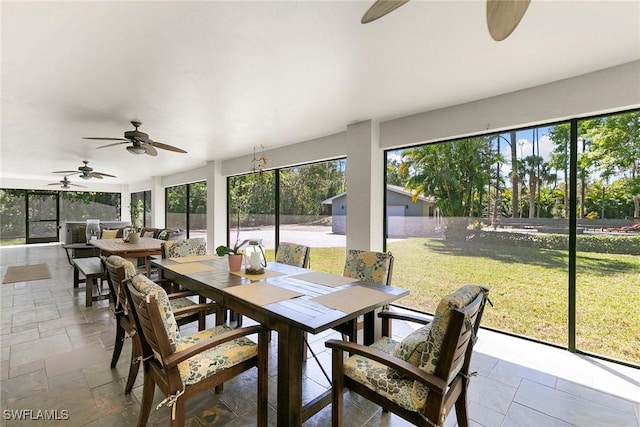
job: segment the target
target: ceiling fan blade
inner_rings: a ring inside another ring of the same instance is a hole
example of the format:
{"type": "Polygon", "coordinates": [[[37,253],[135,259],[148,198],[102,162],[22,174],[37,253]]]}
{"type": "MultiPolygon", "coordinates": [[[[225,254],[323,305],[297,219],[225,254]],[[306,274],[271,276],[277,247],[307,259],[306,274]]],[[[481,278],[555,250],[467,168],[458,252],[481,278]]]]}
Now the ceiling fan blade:
{"type": "Polygon", "coordinates": [[[377,0],[367,11],[361,20],[361,23],[364,24],[371,22],[380,18],[393,11],[408,2],[408,0],[377,0]]]}
{"type": "Polygon", "coordinates": [[[77,171],[55,171],[51,173],[61,173],[76,174],[80,172],[76,170],[77,171]]]}
{"type": "Polygon", "coordinates": [[[176,152],[181,153],[187,153],[186,151],[177,147],[162,143],[154,141],[149,141],[149,144],[157,148],[176,152]]]}
{"type": "Polygon", "coordinates": [[[47,186],[60,185],[60,182],[55,182],[57,183],[51,183],[47,184],[47,186]]]}
{"type": "Polygon", "coordinates": [[[128,140],[123,138],[119,138],[103,137],[83,137],[83,139],[94,140],[98,140],[117,141],[121,141],[128,142],[128,140]]]}
{"type": "Polygon", "coordinates": [[[97,147],[96,149],[104,148],[118,145],[125,144],[125,143],[129,143],[131,141],[125,140],[123,141],[114,143],[101,146],[97,147]]]}
{"type": "Polygon", "coordinates": [[[530,3],[530,0],[487,0],[486,12],[488,29],[492,38],[496,41],[501,41],[507,38],[513,32],[520,22],[524,15],[530,3]]]}
{"type": "Polygon", "coordinates": [[[92,172],[91,175],[99,175],[103,177],[112,177],[116,178],[116,176],[105,173],[99,172],[92,172]]]}
{"type": "Polygon", "coordinates": [[[150,143],[146,143],[148,144],[144,144],[140,146],[145,149],[146,153],[147,154],[151,156],[157,156],[157,151],[150,143]]]}
{"type": "Polygon", "coordinates": [[[71,186],[79,187],[86,188],[87,188],[86,186],[77,184],[70,183],[66,185],[71,186]]]}
{"type": "Polygon", "coordinates": [[[91,172],[86,174],[89,178],[103,179],[103,177],[102,175],[98,173],[91,172]]]}

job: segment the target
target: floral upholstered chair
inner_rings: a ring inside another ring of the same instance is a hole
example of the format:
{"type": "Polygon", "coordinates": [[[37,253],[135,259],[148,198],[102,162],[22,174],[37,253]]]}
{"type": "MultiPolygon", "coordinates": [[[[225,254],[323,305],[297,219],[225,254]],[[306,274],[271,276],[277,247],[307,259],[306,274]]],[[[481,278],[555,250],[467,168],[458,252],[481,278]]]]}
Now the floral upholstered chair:
{"type": "MultiPolygon", "coordinates": [[[[114,312],[116,319],[116,334],[110,368],[115,368],[122,350],[125,336],[132,337],[132,347],[131,362],[127,382],[125,386],[125,393],[131,392],[137,375],[139,366],[138,359],[141,355],[141,351],[134,324],[131,318],[122,282],[131,278],[137,274],[134,264],[130,261],[119,256],[113,255],[102,259],[104,268],[107,273],[107,281],[109,286],[111,298],[114,305],[114,312]]],[[[189,308],[189,311],[176,317],[177,325],[183,325],[197,321],[199,322],[199,329],[204,329],[204,319],[207,312],[218,309],[217,305],[209,304],[201,307],[187,297],[195,293],[180,293],[178,294],[169,294],[169,300],[173,309],[189,308]]]]}
{"type": "Polygon", "coordinates": [[[173,258],[200,255],[206,255],[206,242],[204,238],[190,238],[192,239],[187,239],[163,242],[161,245],[163,258],[173,258]]]}
{"type": "MultiPolygon", "coordinates": [[[[346,254],[345,266],[343,276],[359,280],[363,282],[378,285],[390,285],[392,276],[394,257],[390,252],[379,252],[351,249],[349,249],[346,254]]],[[[360,323],[357,318],[333,328],[343,334],[343,339],[355,342],[357,341],[357,331],[360,323]]],[[[383,332],[390,332],[388,322],[383,321],[383,332]]]]}
{"type": "Polygon", "coordinates": [[[275,255],[275,262],[291,265],[304,268],[309,268],[310,258],[310,247],[298,244],[285,242],[280,242],[275,255]]]}
{"type": "MultiPolygon", "coordinates": [[[[192,256],[206,255],[206,240],[203,238],[190,238],[192,239],[175,240],[171,240],[161,243],[161,250],[162,258],[178,258],[192,256]]],[[[184,291],[180,283],[174,282],[172,287],[170,289],[174,292],[179,292],[184,291]]],[[[206,303],[207,299],[199,294],[199,299],[200,303],[206,303]]],[[[217,324],[223,323],[223,313],[220,319],[216,319],[217,324]]]]}
{"type": "Polygon", "coordinates": [[[224,382],[253,367],[257,367],[258,413],[257,425],[267,426],[268,354],[267,330],[261,325],[235,329],[221,325],[186,336],[181,334],[166,292],[159,286],[143,275],[137,275],[125,283],[130,307],[134,307],[133,317],[140,336],[144,374],[144,385],[138,425],[146,426],[152,405],[156,386],[162,391],[166,398],[160,403],[171,407],[170,426],[183,426],[185,422],[185,400],[213,388],[220,393],[224,382]],[[246,336],[258,333],[258,344],[246,336]]]}
{"type": "Polygon", "coordinates": [[[382,312],[383,316],[427,324],[409,335],[401,343],[385,337],[368,347],[339,340],[326,341],[325,345],[333,349],[332,426],[341,426],[343,421],[343,391],[347,388],[378,404],[417,426],[442,426],[450,409],[455,406],[459,427],[467,427],[469,423],[466,408],[467,389],[470,376],[469,367],[477,333],[489,291],[481,286],[466,285],[441,300],[431,323],[419,317],[391,312],[382,312]],[[344,361],[343,355],[345,351],[353,355],[344,361]]]}
{"type": "Polygon", "coordinates": [[[394,256],[389,252],[378,252],[350,249],[347,251],[343,276],[356,279],[373,284],[384,285],[390,285],[392,274],[394,256]]]}

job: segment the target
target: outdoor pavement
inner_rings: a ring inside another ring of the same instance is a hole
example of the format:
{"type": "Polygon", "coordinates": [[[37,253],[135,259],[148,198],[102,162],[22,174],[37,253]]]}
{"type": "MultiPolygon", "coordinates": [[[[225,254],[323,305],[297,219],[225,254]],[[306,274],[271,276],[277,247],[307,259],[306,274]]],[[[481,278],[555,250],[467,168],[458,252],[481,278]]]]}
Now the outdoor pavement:
{"type": "MultiPolygon", "coordinates": [[[[290,225],[280,225],[280,241],[298,243],[313,247],[346,247],[346,236],[333,233],[330,226],[288,224],[290,225]]],[[[266,226],[247,229],[241,227],[239,240],[250,239],[262,239],[264,248],[275,248],[275,226],[266,226]]],[[[231,238],[231,243],[235,243],[235,233],[232,229],[231,238]]],[[[401,240],[403,239],[387,239],[387,243],[401,240]]]]}

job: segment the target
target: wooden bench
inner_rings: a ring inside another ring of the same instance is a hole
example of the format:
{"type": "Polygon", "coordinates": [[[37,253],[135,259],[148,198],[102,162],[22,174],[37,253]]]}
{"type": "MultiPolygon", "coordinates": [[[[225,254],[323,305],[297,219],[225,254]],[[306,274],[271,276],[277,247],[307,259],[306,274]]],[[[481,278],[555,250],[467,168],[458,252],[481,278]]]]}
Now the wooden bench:
{"type": "Polygon", "coordinates": [[[63,244],[62,247],[65,251],[69,264],[73,265],[72,259],[76,258],[95,257],[99,255],[99,250],[93,246],[86,243],[73,243],[71,244],[63,244]]]}
{"type": "Polygon", "coordinates": [[[102,294],[102,281],[107,278],[99,257],[91,257],[87,258],[79,258],[73,259],[74,271],[74,288],[78,288],[80,282],[85,282],[86,301],[85,306],[89,307],[93,306],[91,302],[110,298],[108,293],[102,294]],[[93,292],[94,285],[95,283],[99,293],[94,297],[93,292]],[[96,278],[100,280],[100,285],[97,285],[96,278]],[[81,279],[80,275],[84,276],[85,279],[81,279]]]}

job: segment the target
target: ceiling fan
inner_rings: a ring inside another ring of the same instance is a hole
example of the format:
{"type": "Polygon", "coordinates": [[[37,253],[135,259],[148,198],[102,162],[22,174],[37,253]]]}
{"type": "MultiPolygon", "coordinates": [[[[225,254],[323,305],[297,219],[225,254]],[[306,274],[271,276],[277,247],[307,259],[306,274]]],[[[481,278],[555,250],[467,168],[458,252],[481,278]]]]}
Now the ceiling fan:
{"type": "Polygon", "coordinates": [[[71,186],[78,187],[86,188],[86,186],[71,183],[68,179],[69,178],[65,175],[62,181],[46,184],[49,186],[56,185],[60,185],[62,189],[67,189],[71,187],[71,186]]]}
{"type": "MultiPolygon", "coordinates": [[[[61,173],[73,175],[75,174],[79,174],[80,178],[88,180],[92,178],[103,179],[103,177],[116,177],[116,176],[100,172],[95,172],[92,168],[88,166],[89,161],[83,160],[84,166],[79,167],[77,171],[55,171],[51,173],[61,173]]],[[[65,179],[67,178],[65,175],[65,179]]]]}
{"type": "Polygon", "coordinates": [[[124,134],[124,138],[96,137],[86,137],[82,139],[99,140],[105,140],[120,141],[115,143],[97,147],[98,149],[117,145],[131,143],[132,145],[125,147],[129,152],[136,155],[147,154],[153,156],[157,156],[157,152],[156,148],[182,153],[186,153],[186,151],[177,147],[151,140],[147,134],[138,130],[142,123],[138,121],[131,121],[131,123],[135,128],[135,130],[125,131],[124,134]]]}
{"type": "MultiPolygon", "coordinates": [[[[507,38],[517,27],[529,6],[530,0],[487,0],[486,7],[486,16],[488,29],[491,36],[495,41],[501,41],[507,38]]],[[[377,0],[364,15],[361,21],[363,24],[371,22],[384,16],[408,2],[408,0],[377,0]]]]}

